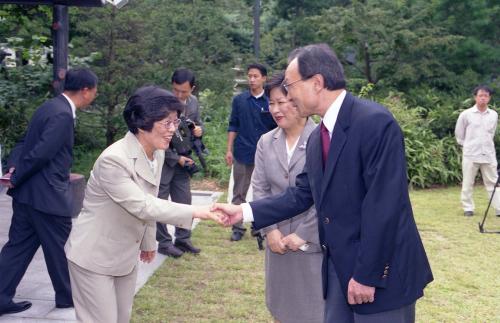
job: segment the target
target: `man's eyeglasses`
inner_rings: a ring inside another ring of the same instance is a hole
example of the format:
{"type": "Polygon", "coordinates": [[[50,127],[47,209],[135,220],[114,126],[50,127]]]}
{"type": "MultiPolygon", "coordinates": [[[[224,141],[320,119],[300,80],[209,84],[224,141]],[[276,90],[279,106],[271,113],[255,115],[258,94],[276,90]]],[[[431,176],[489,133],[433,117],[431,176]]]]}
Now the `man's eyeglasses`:
{"type": "Polygon", "coordinates": [[[282,85],[281,85],[286,92],[288,93],[290,86],[300,81],[304,81],[305,79],[306,78],[302,78],[298,79],[294,81],[287,83],[282,83],[282,85]]]}
{"type": "Polygon", "coordinates": [[[168,129],[172,126],[175,126],[173,127],[177,128],[181,122],[181,119],[176,119],[174,120],[169,120],[162,122],[158,122],[162,125],[167,129],[168,129]]]}

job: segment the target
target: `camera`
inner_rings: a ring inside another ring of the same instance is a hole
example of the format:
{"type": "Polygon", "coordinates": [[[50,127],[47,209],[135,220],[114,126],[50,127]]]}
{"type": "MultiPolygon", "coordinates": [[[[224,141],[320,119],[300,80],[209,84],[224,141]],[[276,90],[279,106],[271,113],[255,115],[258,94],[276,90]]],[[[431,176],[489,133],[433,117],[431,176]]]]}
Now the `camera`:
{"type": "MultiPolygon", "coordinates": [[[[204,145],[202,141],[202,137],[194,137],[193,131],[196,126],[194,122],[182,115],[180,118],[181,121],[173,137],[171,142],[171,146],[179,155],[188,157],[192,159],[192,152],[194,151],[198,158],[203,169],[206,169],[206,163],[204,157],[208,152],[204,145]]],[[[191,164],[185,164],[184,169],[188,172],[190,176],[201,170],[195,163],[191,164]]]]}
{"type": "Polygon", "coordinates": [[[200,171],[199,167],[194,163],[190,164],[185,163],[183,167],[186,171],[192,178],[193,174],[194,174],[200,171]]]}

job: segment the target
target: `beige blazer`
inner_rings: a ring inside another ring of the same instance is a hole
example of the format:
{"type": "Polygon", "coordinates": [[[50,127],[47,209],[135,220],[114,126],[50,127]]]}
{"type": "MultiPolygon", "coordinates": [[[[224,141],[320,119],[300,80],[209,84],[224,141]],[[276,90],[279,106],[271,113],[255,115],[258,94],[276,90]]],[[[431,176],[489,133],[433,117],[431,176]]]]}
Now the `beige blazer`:
{"type": "Polygon", "coordinates": [[[140,144],[133,133],[128,132],[125,137],[105,149],[95,163],[87,184],[82,210],[73,227],[65,247],[67,258],[79,266],[96,273],[104,275],[121,276],[131,273],[137,263],[139,250],[148,251],[156,250],[156,221],[170,224],[190,230],[192,223],[192,214],[194,207],[190,205],[180,204],[157,198],[164,157],[164,151],[155,151],[156,169],[154,174],[140,144]]]}

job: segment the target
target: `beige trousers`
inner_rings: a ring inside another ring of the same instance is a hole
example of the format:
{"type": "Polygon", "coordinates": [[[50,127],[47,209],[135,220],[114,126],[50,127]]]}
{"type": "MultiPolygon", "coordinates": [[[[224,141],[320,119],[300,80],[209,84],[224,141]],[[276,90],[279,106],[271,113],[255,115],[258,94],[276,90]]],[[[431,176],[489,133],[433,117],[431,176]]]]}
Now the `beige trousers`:
{"type": "Polygon", "coordinates": [[[134,296],[137,273],[137,265],[130,274],[123,276],[110,276],[98,274],[85,269],[68,260],[72,291],[77,321],[84,323],[128,323],[130,319],[134,296]]]}
{"type": "MultiPolygon", "coordinates": [[[[465,157],[464,157],[462,161],[463,182],[462,183],[461,200],[464,211],[474,211],[475,207],[473,199],[473,191],[474,183],[478,172],[480,170],[483,183],[488,193],[488,197],[491,197],[492,192],[497,179],[497,163],[476,163],[465,157]]],[[[500,188],[497,188],[491,205],[495,210],[496,214],[500,214],[500,188]]]]}

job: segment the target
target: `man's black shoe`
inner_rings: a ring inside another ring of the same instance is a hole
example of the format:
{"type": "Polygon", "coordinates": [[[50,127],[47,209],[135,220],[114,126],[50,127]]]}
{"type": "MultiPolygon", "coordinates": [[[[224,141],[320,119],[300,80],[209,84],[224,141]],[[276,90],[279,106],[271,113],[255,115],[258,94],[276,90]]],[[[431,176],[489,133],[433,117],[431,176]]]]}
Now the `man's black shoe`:
{"type": "Polygon", "coordinates": [[[231,236],[230,239],[232,241],[240,241],[242,238],[244,234],[244,232],[238,231],[233,231],[231,236]]]}
{"type": "Polygon", "coordinates": [[[474,214],[474,212],[472,211],[464,211],[464,216],[469,217],[469,216],[473,216],[474,214]]]}
{"type": "Polygon", "coordinates": [[[201,249],[195,247],[190,240],[184,241],[175,240],[174,246],[184,252],[187,252],[195,254],[199,254],[201,251],[201,249]]]}
{"type": "Polygon", "coordinates": [[[158,249],[158,253],[171,257],[175,258],[179,258],[183,253],[183,251],[179,249],[172,244],[165,247],[159,247],[158,249]]]}
{"type": "Polygon", "coordinates": [[[22,312],[28,309],[32,306],[32,303],[28,301],[24,301],[20,302],[17,303],[13,302],[12,302],[6,306],[0,309],[0,316],[6,314],[10,314],[22,312]]]}
{"type": "Polygon", "coordinates": [[[74,304],[72,303],[70,304],[56,304],[56,308],[62,309],[69,308],[75,307],[74,306],[74,304]]]}

